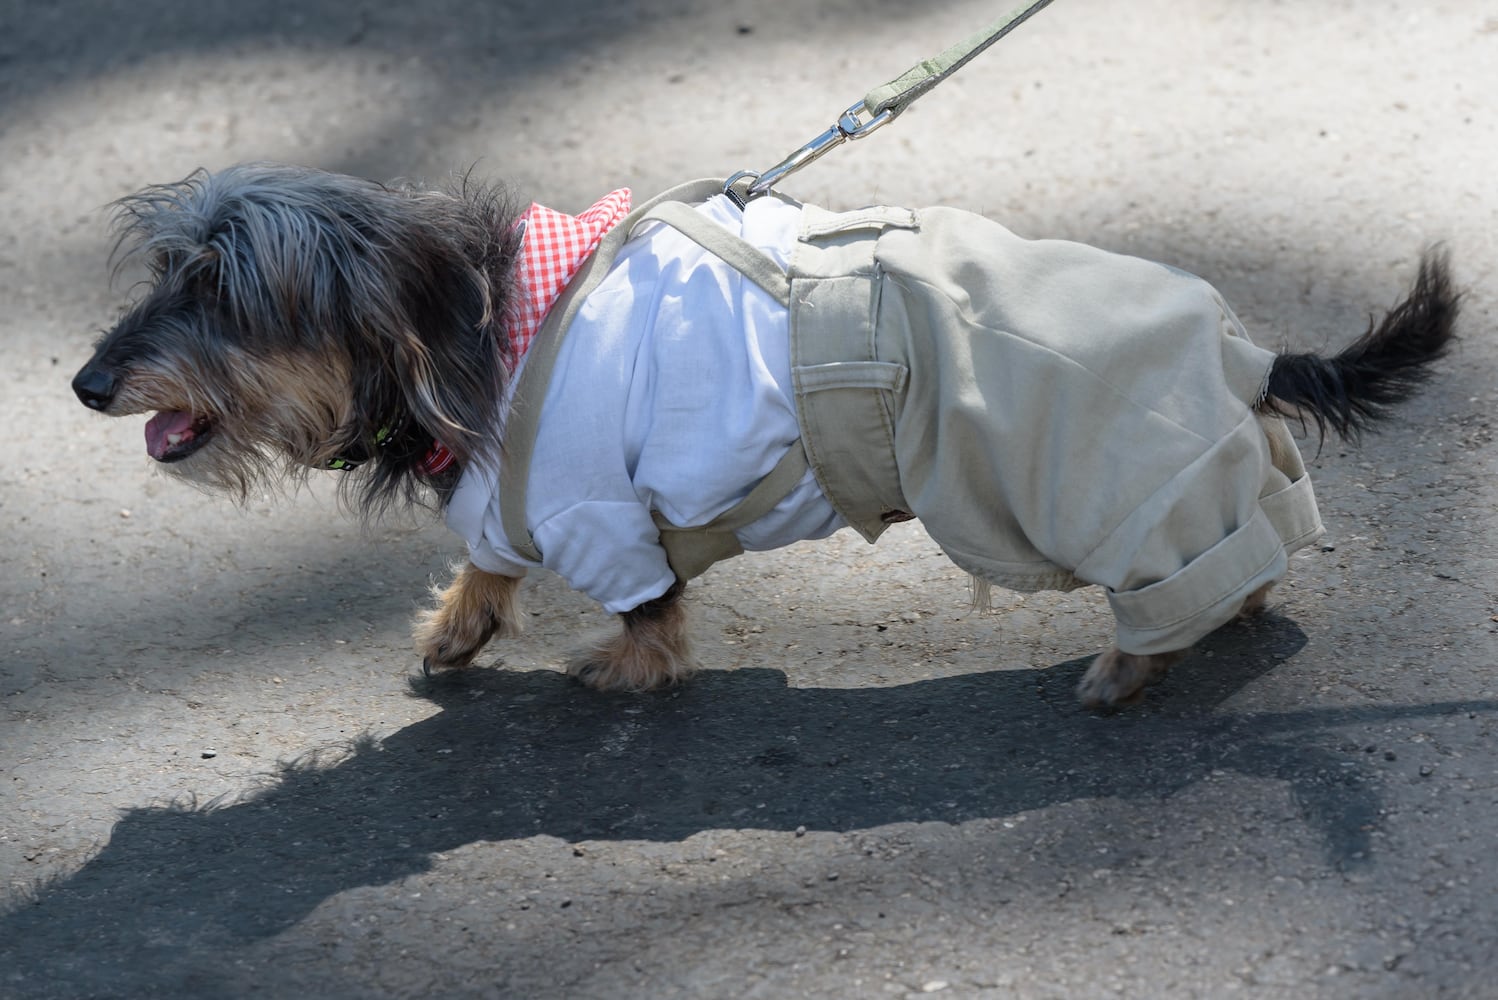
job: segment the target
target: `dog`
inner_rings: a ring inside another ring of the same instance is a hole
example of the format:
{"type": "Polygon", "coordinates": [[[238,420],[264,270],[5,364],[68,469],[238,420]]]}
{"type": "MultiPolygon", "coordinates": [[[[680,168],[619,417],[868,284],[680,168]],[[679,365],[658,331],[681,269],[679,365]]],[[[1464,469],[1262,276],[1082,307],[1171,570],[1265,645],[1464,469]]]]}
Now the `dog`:
{"type": "Polygon", "coordinates": [[[621,191],[576,219],[518,203],[503,188],[463,178],[443,189],[378,183],[301,167],[256,162],[145,189],[116,203],[116,263],[142,262],[149,279],[71,382],[82,404],[112,417],[155,411],[144,429],[149,456],[186,481],[235,498],[337,468],[344,501],[366,518],[413,506],[436,510],[468,541],[470,557],[413,627],[426,672],[467,668],[489,640],[521,630],[517,589],[527,566],[548,564],[620,617],[620,630],[574,658],[568,672],[596,689],[642,691],[682,681],[694,670],[682,600],[686,582],[717,558],[853,527],[872,541],[887,524],[918,517],[951,558],[978,582],[1033,589],[1104,585],[1119,621],[1120,643],[1093,660],[1077,691],[1091,708],[1131,703],[1212,628],[1262,609],[1289,553],[1322,531],[1286,418],[1352,440],[1420,388],[1452,344],[1459,303],[1443,250],[1426,251],[1411,291],[1349,347],[1329,357],[1257,349],[1210,285],[1171,268],[1060,241],[1024,241],[987,220],[946,209],[830,213],[773,195],[744,203],[703,183],[633,216],[621,191]]]}

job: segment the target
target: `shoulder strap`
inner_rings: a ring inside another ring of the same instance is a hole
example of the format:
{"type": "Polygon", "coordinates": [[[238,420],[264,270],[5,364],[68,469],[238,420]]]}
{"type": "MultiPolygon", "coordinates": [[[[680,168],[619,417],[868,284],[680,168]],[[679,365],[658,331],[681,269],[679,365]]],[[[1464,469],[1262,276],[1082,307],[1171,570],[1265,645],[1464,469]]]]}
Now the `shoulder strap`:
{"type": "MultiPolygon", "coordinates": [[[[714,255],[728,262],[784,306],[790,304],[789,278],[772,259],[689,206],[723,193],[722,180],[706,179],[682,184],[642,204],[603,237],[593,255],[585,262],[546,317],[526,355],[504,424],[504,446],[499,479],[501,524],[511,546],[523,557],[539,562],[542,557],[526,525],[525,509],[530,467],[540,415],[562,340],[585,299],[600,284],[635,228],[646,221],[659,221],[676,229],[714,255]]],[[[729,531],[764,515],[798,483],[808,465],[802,448],[796,447],[739,504],[715,520],[709,527],[729,531]]],[[[698,571],[682,578],[694,576],[717,559],[711,558],[698,571]]]]}
{"type": "Polygon", "coordinates": [[[790,305],[790,287],[788,275],[775,261],[734,234],[706,217],[684,202],[673,200],[654,205],[635,222],[658,221],[671,227],[696,243],[709,253],[730,264],[784,307],[790,305]]]}
{"type": "Polygon", "coordinates": [[[768,513],[799,483],[809,466],[809,461],[803,448],[799,444],[790,448],[773,469],[766,474],[743,500],[707,524],[685,528],[673,524],[657,511],[654,516],[662,547],[666,550],[668,563],[679,580],[690,580],[699,576],[715,563],[738,555],[744,551],[735,534],[736,530],[749,524],[768,513]]]}

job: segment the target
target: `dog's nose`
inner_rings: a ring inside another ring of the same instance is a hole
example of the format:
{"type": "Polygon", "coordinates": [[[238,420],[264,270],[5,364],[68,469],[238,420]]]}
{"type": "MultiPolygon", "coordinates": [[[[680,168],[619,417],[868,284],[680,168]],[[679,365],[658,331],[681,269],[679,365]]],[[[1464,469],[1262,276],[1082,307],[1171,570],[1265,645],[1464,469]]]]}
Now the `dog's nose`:
{"type": "Polygon", "coordinates": [[[98,368],[86,367],[77,374],[72,382],[73,390],[83,404],[95,410],[103,411],[110,405],[118,390],[118,379],[110,372],[98,368]]]}

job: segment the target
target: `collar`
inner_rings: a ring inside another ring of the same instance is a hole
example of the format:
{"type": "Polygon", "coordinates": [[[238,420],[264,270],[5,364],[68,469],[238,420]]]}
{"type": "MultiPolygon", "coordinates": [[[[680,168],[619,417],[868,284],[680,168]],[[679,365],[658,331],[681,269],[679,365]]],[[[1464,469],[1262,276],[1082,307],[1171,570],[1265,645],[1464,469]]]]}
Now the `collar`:
{"type": "MultiPolygon", "coordinates": [[[[630,212],[631,190],[623,187],[609,193],[577,217],[533,203],[515,224],[523,233],[520,257],[516,266],[516,295],[506,320],[507,349],[503,361],[512,373],[533,341],[547,314],[580,268],[592,256],[603,236],[630,212]]],[[[435,441],[417,466],[418,471],[429,476],[447,470],[456,458],[440,441],[435,441]]],[[[328,467],[348,471],[367,459],[342,456],[330,462],[328,467]]],[[[381,441],[390,434],[387,427],[376,438],[381,441]]]]}
{"type": "MultiPolygon", "coordinates": [[[[372,457],[362,445],[356,443],[354,447],[341,453],[326,462],[324,467],[330,470],[347,472],[357,468],[372,457]]],[[[392,425],[385,425],[375,434],[375,444],[377,449],[383,449],[392,438],[393,430],[392,425]]]]}

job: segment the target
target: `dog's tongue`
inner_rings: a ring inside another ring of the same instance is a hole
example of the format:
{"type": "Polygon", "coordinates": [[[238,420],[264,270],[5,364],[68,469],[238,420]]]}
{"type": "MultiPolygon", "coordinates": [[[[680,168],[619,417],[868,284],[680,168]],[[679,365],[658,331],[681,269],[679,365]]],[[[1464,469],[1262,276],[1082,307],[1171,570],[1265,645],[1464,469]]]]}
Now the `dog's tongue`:
{"type": "Polygon", "coordinates": [[[145,433],[148,454],[158,461],[163,460],[169,450],[175,449],[194,436],[194,415],[187,411],[162,411],[155,414],[146,424],[145,433]],[[175,435],[175,440],[168,439],[175,435]]]}

